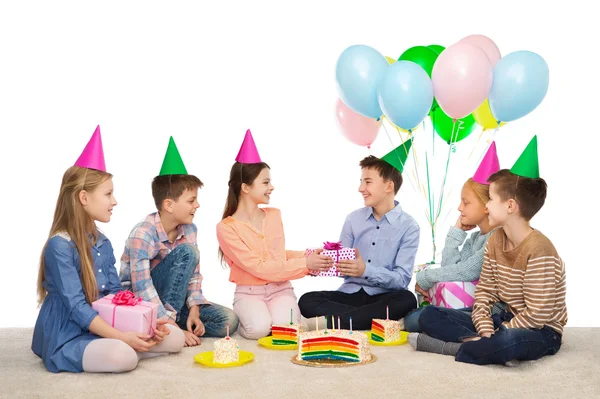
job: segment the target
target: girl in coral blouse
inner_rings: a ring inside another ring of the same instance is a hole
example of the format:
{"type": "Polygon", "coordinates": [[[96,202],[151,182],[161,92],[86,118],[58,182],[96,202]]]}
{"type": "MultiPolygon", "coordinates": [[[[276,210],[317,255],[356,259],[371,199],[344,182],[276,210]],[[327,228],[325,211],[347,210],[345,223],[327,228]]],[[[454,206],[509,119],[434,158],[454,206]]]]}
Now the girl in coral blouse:
{"type": "Polygon", "coordinates": [[[221,258],[230,268],[230,281],[237,284],[233,305],[240,322],[239,332],[246,339],[256,339],[269,335],[272,324],[290,323],[290,308],[295,323],[300,323],[300,313],[290,280],[302,278],[311,270],[323,271],[328,269],[333,265],[333,261],[329,256],[320,255],[321,248],[305,258],[305,251],[290,251],[285,249],[285,240],[280,211],[276,208],[258,207],[262,204],[268,204],[274,187],[271,183],[269,166],[260,159],[251,134],[248,130],[240,151],[231,169],[228,194],[222,220],[217,226],[217,236],[220,247],[219,251],[221,258]]]}

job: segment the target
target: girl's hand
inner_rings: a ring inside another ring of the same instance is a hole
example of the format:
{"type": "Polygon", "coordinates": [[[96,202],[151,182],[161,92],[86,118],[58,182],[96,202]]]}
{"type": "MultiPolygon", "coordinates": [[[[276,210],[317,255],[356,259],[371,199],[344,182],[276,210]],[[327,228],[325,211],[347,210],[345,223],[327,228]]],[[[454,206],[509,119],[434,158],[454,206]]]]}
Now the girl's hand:
{"type": "Polygon", "coordinates": [[[323,250],[321,247],[309,255],[306,259],[307,267],[310,270],[321,271],[325,271],[333,266],[333,260],[330,256],[319,255],[323,250]]]}
{"type": "Polygon", "coordinates": [[[168,322],[163,320],[157,320],[157,325],[153,339],[157,344],[163,341],[164,337],[165,337],[170,334],[170,330],[167,326],[168,322]]]}
{"type": "Polygon", "coordinates": [[[431,302],[429,296],[428,292],[424,290],[420,287],[418,283],[416,283],[415,286],[415,291],[416,291],[423,296],[425,301],[431,302]]]}
{"type": "Polygon", "coordinates": [[[126,332],[122,333],[121,340],[131,346],[135,351],[140,352],[148,352],[156,343],[156,341],[151,339],[151,337],[147,334],[140,333],[134,332],[126,332]]]}
{"type": "Polygon", "coordinates": [[[466,225],[461,222],[461,216],[459,216],[457,221],[455,225],[455,227],[459,228],[464,231],[468,231],[473,229],[477,226],[475,225],[466,225]]]}

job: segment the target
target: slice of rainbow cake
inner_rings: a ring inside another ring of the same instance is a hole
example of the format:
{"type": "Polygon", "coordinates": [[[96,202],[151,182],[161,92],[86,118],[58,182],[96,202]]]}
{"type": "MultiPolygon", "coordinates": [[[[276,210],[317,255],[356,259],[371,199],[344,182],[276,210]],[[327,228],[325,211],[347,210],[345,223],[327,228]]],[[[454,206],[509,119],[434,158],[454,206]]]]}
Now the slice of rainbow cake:
{"type": "Polygon", "coordinates": [[[399,321],[392,320],[386,319],[372,319],[371,338],[372,340],[378,342],[395,342],[400,340],[400,325],[399,321]]]}
{"type": "Polygon", "coordinates": [[[284,324],[282,325],[272,325],[271,329],[272,333],[272,341],[273,345],[294,345],[298,344],[298,336],[301,330],[301,324],[284,324]]]}
{"type": "Polygon", "coordinates": [[[371,359],[370,348],[367,336],[363,333],[355,331],[351,332],[347,330],[322,330],[320,331],[313,331],[300,334],[299,339],[297,359],[306,361],[327,360],[335,360],[347,362],[366,362],[371,359]]]}

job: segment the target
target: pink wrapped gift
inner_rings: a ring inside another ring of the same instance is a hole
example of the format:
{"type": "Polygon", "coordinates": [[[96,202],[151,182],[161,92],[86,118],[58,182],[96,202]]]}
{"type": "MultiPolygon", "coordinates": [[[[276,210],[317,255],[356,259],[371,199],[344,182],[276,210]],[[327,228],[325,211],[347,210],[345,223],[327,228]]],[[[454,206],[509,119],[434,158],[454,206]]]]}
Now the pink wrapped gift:
{"type": "Polygon", "coordinates": [[[446,308],[457,309],[472,307],[475,300],[474,295],[476,286],[480,280],[476,280],[472,282],[443,282],[437,283],[430,289],[428,291],[430,299],[432,305],[446,308]]]}
{"type": "Polygon", "coordinates": [[[158,304],[151,302],[144,301],[140,298],[136,298],[131,291],[121,291],[114,295],[109,295],[97,300],[92,303],[92,308],[96,310],[101,318],[113,327],[123,332],[136,332],[153,335],[156,327],[158,308],[158,304]]]}
{"type": "MultiPolygon", "coordinates": [[[[333,243],[331,242],[324,242],[324,249],[321,253],[321,255],[329,256],[334,260],[334,264],[331,268],[326,271],[319,272],[317,271],[309,271],[309,274],[316,276],[333,277],[337,277],[341,276],[340,272],[337,270],[336,265],[339,260],[350,259],[356,259],[355,248],[347,248],[342,246],[341,241],[333,243]]],[[[307,249],[305,256],[309,256],[315,250],[307,249]]]]}

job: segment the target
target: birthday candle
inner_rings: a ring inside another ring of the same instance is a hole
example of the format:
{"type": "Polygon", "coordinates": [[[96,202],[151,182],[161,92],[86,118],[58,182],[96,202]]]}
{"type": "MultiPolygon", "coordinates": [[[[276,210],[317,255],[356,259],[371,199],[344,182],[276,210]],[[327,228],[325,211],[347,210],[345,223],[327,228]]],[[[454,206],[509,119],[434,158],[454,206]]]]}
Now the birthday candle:
{"type": "Polygon", "coordinates": [[[338,316],[338,330],[341,330],[340,316],[338,316]]]}
{"type": "Polygon", "coordinates": [[[389,306],[386,306],[386,320],[389,320],[389,306]]]}
{"type": "Polygon", "coordinates": [[[290,312],[290,325],[293,325],[293,310],[291,307],[290,312]]]}
{"type": "Polygon", "coordinates": [[[315,319],[316,329],[317,333],[319,331],[318,320],[320,318],[316,317],[315,319]]]}
{"type": "Polygon", "coordinates": [[[352,317],[350,317],[350,333],[352,333],[352,317]]]}
{"type": "Polygon", "coordinates": [[[229,340],[229,324],[227,324],[226,327],[226,335],[229,340]]]}
{"type": "Polygon", "coordinates": [[[332,330],[335,330],[335,322],[333,314],[332,317],[332,330]]]}

